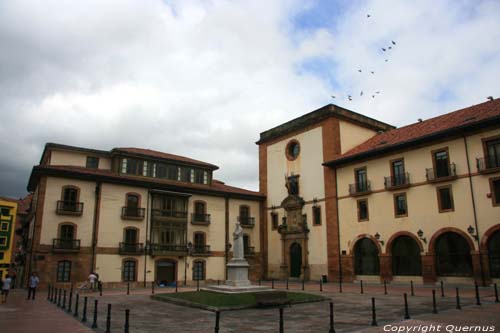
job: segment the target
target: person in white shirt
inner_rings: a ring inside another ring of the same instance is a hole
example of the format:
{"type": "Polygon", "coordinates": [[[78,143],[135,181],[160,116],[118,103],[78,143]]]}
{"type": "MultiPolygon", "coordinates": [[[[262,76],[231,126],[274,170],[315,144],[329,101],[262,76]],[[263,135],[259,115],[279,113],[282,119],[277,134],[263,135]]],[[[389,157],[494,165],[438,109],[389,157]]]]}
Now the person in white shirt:
{"type": "Polygon", "coordinates": [[[28,295],[27,300],[28,300],[31,298],[33,301],[35,298],[36,289],[39,283],[39,279],[34,271],[32,274],[29,279],[28,284],[28,295]]]}
{"type": "Polygon", "coordinates": [[[12,280],[9,275],[10,274],[6,274],[5,278],[2,281],[1,299],[1,303],[6,303],[7,299],[11,286],[12,280]]]}
{"type": "Polygon", "coordinates": [[[97,276],[93,273],[91,273],[88,278],[90,283],[90,287],[93,291],[95,289],[96,285],[97,276]]]}

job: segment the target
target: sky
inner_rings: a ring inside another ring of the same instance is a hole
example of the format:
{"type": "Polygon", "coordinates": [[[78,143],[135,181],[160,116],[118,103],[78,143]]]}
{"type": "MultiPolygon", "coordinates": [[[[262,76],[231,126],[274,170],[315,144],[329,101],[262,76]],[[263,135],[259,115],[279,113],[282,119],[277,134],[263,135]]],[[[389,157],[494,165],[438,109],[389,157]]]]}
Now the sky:
{"type": "Polygon", "coordinates": [[[161,0],[114,0],[58,1],[18,0],[0,2],[0,189],[0,195],[18,197],[26,195],[26,187],[32,167],[38,163],[45,143],[50,142],[107,150],[117,147],[140,147],[186,156],[219,165],[214,177],[231,185],[258,190],[258,133],[332,103],[394,125],[401,126],[485,101],[488,96],[500,97],[500,1],[438,0],[326,0],[322,1],[276,0],[229,1],[161,0]]]}

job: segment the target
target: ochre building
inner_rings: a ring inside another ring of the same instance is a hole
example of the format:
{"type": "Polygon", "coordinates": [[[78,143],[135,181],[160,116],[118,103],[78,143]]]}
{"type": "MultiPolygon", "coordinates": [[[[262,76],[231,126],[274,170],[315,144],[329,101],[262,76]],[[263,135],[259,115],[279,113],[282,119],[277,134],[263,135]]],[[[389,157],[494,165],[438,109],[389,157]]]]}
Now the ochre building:
{"type": "Polygon", "coordinates": [[[488,282],[500,278],[500,99],[487,102],[403,127],[397,128],[334,105],[329,105],[262,133],[259,142],[259,170],[260,192],[266,196],[261,215],[262,255],[265,277],[307,279],[396,281],[410,280],[431,283],[441,280],[488,282]]]}
{"type": "Polygon", "coordinates": [[[131,148],[116,148],[106,151],[49,143],[45,147],[39,165],[34,167],[29,180],[28,190],[33,193],[32,208],[34,212],[29,231],[27,265],[30,272],[37,271],[43,284],[52,283],[83,283],[91,272],[97,273],[104,285],[111,286],[126,282],[141,283],[154,281],[158,284],[189,283],[195,280],[224,280],[226,275],[225,264],[231,256],[232,234],[237,220],[244,229],[245,254],[250,264],[250,277],[256,279],[261,276],[260,246],[259,237],[261,203],[264,197],[259,193],[229,186],[212,177],[218,166],[184,157],[145,149],[131,148]]]}
{"type": "Polygon", "coordinates": [[[7,273],[11,273],[11,263],[16,247],[15,241],[14,241],[16,221],[17,211],[18,206],[16,201],[11,200],[4,198],[0,198],[0,278],[3,279],[7,273]]]}

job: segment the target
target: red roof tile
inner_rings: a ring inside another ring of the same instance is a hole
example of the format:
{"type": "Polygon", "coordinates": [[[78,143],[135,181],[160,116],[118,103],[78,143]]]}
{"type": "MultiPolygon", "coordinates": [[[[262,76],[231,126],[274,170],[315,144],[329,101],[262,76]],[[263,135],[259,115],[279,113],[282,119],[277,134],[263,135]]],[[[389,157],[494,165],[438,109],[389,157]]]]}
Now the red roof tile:
{"type": "Polygon", "coordinates": [[[358,155],[360,155],[380,149],[387,148],[400,144],[413,141],[435,134],[456,128],[460,128],[479,123],[492,118],[500,117],[500,99],[493,100],[459,110],[426,120],[378,134],[336,158],[328,163],[349,158],[354,158],[358,155]]]}

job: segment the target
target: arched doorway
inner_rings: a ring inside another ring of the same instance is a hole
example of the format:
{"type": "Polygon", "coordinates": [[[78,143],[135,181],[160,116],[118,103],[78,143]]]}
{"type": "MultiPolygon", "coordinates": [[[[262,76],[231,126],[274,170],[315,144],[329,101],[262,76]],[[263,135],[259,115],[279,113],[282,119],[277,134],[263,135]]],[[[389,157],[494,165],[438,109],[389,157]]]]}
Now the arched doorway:
{"type": "Polygon", "coordinates": [[[391,250],[392,258],[392,273],[396,276],[416,276],[422,274],[420,248],[415,240],[409,236],[399,236],[393,241],[391,250]]]}
{"type": "Polygon", "coordinates": [[[362,238],[356,242],[354,250],[355,258],[355,275],[380,275],[379,253],[376,245],[371,239],[367,238],[362,238]]]}
{"type": "Polygon", "coordinates": [[[500,230],[498,230],[489,238],[488,243],[488,252],[490,271],[490,276],[493,278],[500,278],[500,230]]]}
{"type": "Polygon", "coordinates": [[[156,262],[156,282],[160,284],[165,284],[176,281],[176,263],[175,261],[167,260],[159,260],[157,261],[156,262]]]}
{"type": "Polygon", "coordinates": [[[302,259],[302,251],[301,246],[297,243],[293,243],[290,247],[290,277],[300,277],[301,273],[302,259]]]}
{"type": "Polygon", "coordinates": [[[454,232],[448,232],[439,236],[436,241],[435,251],[436,255],[436,262],[437,274],[441,276],[468,276],[472,275],[472,266],[471,249],[466,239],[460,235],[454,232]]]}

